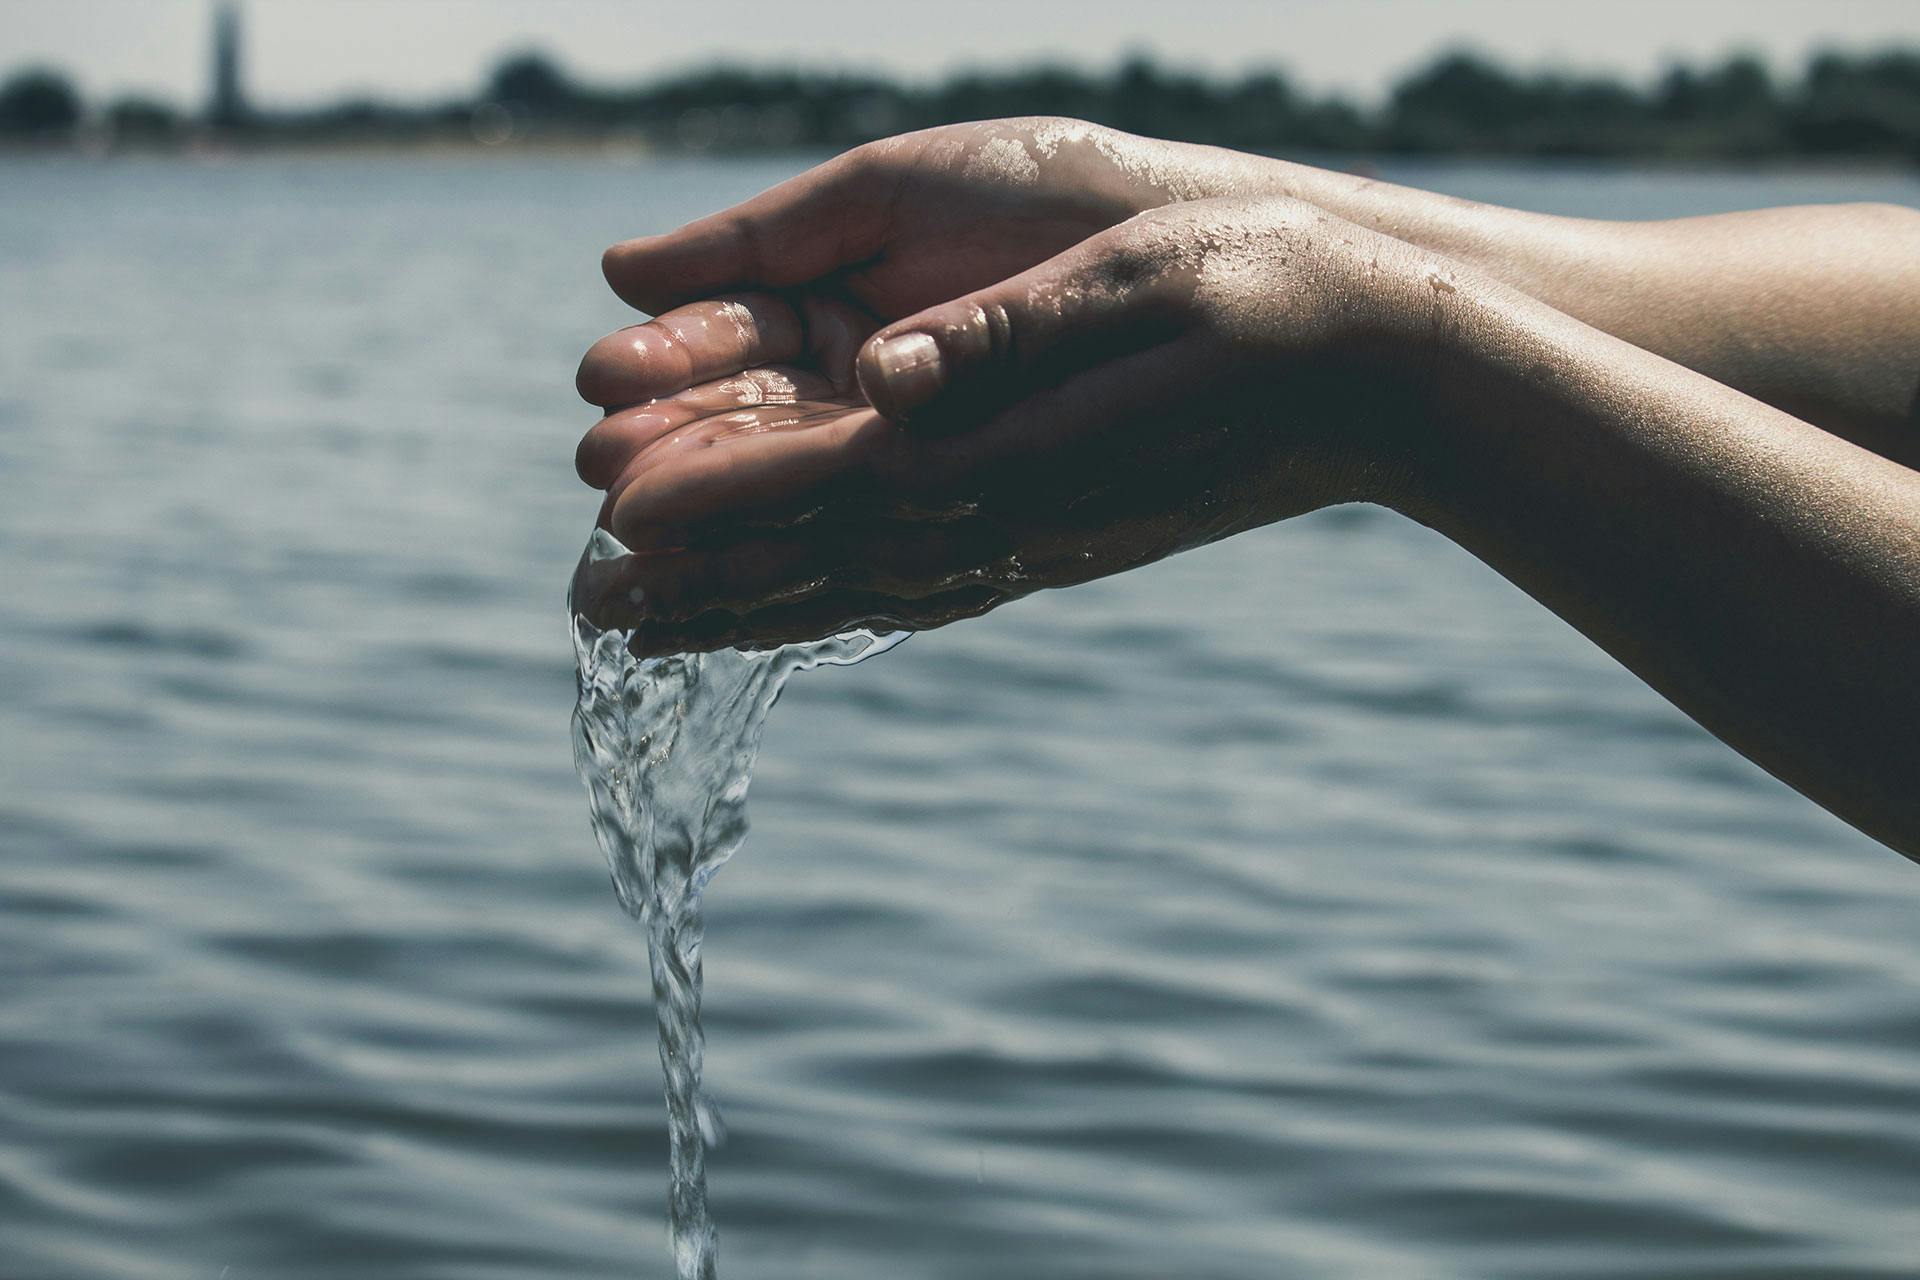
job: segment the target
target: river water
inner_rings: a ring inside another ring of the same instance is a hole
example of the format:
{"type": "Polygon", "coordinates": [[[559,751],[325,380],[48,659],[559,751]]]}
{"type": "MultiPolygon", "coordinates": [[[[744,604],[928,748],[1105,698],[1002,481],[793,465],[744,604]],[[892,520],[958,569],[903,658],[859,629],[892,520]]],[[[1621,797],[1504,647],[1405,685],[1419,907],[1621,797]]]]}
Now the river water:
{"type": "MultiPolygon", "coordinates": [[[[728,1279],[1427,1277],[1913,1277],[1920,1234],[1920,872],[1766,778],[1455,547],[1382,513],[1344,508],[920,638],[868,666],[796,680],[768,727],[753,791],[755,836],[707,896],[706,1072],[732,1132],[708,1171],[728,1279]]],[[[118,1279],[669,1276],[661,1187],[669,1140],[654,1067],[644,939],[610,896],[569,761],[572,668],[557,609],[595,504],[570,476],[572,443],[591,419],[567,389],[580,350],[627,315],[596,278],[598,248],[758,190],[799,162],[336,158],[227,164],[16,162],[0,165],[0,1229],[0,1277],[118,1279]]],[[[1906,177],[1459,167],[1386,169],[1385,176],[1551,211],[1642,217],[1820,198],[1920,199],[1906,177]]]]}

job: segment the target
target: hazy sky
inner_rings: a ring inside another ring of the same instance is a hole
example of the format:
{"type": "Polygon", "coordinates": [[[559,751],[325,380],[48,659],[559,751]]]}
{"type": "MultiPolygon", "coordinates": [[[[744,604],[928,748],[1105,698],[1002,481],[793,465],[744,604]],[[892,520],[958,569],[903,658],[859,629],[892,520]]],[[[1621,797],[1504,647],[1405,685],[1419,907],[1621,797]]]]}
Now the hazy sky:
{"type": "MultiPolygon", "coordinates": [[[[541,46],[587,79],[622,82],[713,60],[847,66],[921,77],[961,65],[1000,66],[1053,58],[1101,66],[1136,48],[1179,63],[1229,71],[1258,63],[1280,65],[1306,85],[1374,96],[1390,77],[1444,45],[1468,43],[1516,62],[1646,75],[1672,56],[1703,57],[1747,47],[1787,67],[1815,43],[1860,47],[1896,41],[1920,45],[1920,0],[1051,0],[418,0],[244,0],[248,86],[258,102],[295,105],[361,89],[408,98],[467,92],[500,52],[541,46]]],[[[196,103],[203,92],[210,0],[0,0],[0,67],[41,60],[66,67],[92,95],[138,90],[196,103]]]]}

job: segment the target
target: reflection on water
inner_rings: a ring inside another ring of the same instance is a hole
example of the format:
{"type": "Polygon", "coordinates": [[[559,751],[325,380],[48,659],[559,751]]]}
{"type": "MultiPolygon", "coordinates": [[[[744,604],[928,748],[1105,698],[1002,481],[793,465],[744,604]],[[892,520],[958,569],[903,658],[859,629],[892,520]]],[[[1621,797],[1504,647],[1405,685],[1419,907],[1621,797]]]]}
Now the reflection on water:
{"type": "MultiPolygon", "coordinates": [[[[1338,510],[921,638],[856,673],[792,685],[758,762],[753,854],[709,893],[708,1072],[733,1131],[711,1183],[731,1280],[753,1277],[1899,1277],[1920,1257],[1920,875],[1735,757],[1465,554],[1378,511],[1338,510]]],[[[562,713],[573,686],[552,603],[594,505],[569,472],[583,414],[565,390],[584,345],[626,318],[596,276],[597,248],[766,186],[776,165],[324,161],[230,165],[7,163],[0,182],[0,1006],[0,1276],[96,1278],[532,1277],[667,1274],[657,1181],[669,1140],[658,1100],[637,1083],[641,945],[587,854],[562,713]]],[[[1816,198],[1920,199],[1913,180],[1450,169],[1409,175],[1470,196],[1625,217],[1816,198]]]]}

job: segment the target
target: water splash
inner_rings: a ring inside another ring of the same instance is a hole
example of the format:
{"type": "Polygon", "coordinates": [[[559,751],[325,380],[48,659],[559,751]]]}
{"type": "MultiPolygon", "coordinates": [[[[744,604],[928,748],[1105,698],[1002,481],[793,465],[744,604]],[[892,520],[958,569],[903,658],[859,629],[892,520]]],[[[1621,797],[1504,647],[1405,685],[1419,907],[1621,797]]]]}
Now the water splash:
{"type": "Polygon", "coordinates": [[[892,646],[905,636],[861,631],[771,650],[739,650],[638,659],[629,652],[630,631],[599,629],[573,609],[597,573],[628,551],[604,531],[596,531],[580,561],[569,596],[579,689],[573,720],[574,761],[589,794],[592,826],[609,863],[621,907],[646,926],[667,1107],[670,1151],[669,1222],[677,1273],[681,1280],[710,1280],[715,1275],[717,1238],[706,1204],[705,1153],[725,1139],[722,1121],[702,1085],[704,1040],[700,1019],[704,887],[747,835],[745,800],[766,717],[791,673],[821,665],[849,665],[892,646]]]}

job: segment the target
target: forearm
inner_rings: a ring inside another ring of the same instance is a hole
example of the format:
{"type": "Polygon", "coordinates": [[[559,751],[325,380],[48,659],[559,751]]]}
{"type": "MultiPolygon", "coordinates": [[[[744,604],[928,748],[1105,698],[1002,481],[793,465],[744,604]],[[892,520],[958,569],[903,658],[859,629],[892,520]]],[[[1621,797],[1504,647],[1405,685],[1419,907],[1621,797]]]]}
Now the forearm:
{"type": "Polygon", "coordinates": [[[1612,222],[1528,213],[1271,159],[1244,157],[1222,163],[1230,185],[1306,200],[1345,219],[1461,261],[1584,322],[1910,465],[1920,465],[1920,427],[1914,415],[1920,384],[1920,211],[1888,206],[1857,205],[1786,208],[1657,222],[1612,222]]]}
{"type": "Polygon", "coordinates": [[[1554,610],[1732,746],[1855,825],[1920,861],[1920,670],[1912,654],[1920,629],[1920,475],[1502,288],[1469,286],[1449,306],[1457,327],[1435,380],[1436,425],[1416,446],[1418,484],[1408,512],[1440,529],[1554,610]]]}

